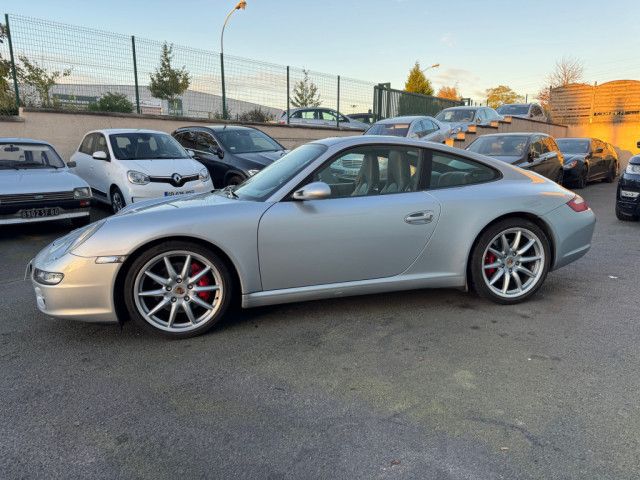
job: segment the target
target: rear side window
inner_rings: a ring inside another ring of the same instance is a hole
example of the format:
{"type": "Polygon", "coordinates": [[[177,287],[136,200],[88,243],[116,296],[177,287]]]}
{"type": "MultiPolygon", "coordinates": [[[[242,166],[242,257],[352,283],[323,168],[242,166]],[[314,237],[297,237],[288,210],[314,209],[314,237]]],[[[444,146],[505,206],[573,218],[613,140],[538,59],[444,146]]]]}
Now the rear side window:
{"type": "Polygon", "coordinates": [[[430,168],[427,174],[429,188],[433,189],[475,184],[481,183],[494,180],[500,177],[499,172],[490,167],[470,159],[433,151],[431,157],[430,168]]]}

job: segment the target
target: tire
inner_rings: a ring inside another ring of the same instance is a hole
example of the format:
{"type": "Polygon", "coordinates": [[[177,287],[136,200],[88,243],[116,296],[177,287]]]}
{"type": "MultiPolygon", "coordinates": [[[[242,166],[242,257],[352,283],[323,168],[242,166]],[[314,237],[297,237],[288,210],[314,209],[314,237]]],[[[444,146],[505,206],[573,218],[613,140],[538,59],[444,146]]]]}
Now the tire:
{"type": "Polygon", "coordinates": [[[244,178],[239,175],[233,175],[228,178],[225,186],[232,185],[238,185],[244,182],[244,178]]]}
{"type": "Polygon", "coordinates": [[[563,168],[561,168],[558,173],[555,181],[558,185],[562,185],[564,180],[564,172],[563,168]]]}
{"type": "Polygon", "coordinates": [[[72,223],[75,228],[80,228],[85,226],[89,224],[90,222],[90,215],[85,215],[87,216],[79,217],[71,219],[72,223]]]}
{"type": "Polygon", "coordinates": [[[576,188],[579,189],[583,189],[587,186],[588,178],[588,168],[585,164],[582,169],[579,177],[576,183],[576,188]]]}
{"type": "Polygon", "coordinates": [[[126,206],[126,202],[122,193],[118,187],[114,187],[111,193],[111,204],[112,210],[114,214],[119,212],[123,208],[126,206]]]}
{"type": "Polygon", "coordinates": [[[132,263],[127,272],[124,284],[124,298],[127,311],[136,324],[148,331],[172,338],[187,338],[199,335],[209,330],[223,317],[230,304],[232,296],[232,279],[226,264],[214,253],[198,244],[184,241],[168,241],[146,251],[132,263]]]}
{"type": "Polygon", "coordinates": [[[523,301],[535,293],[542,284],[549,270],[550,256],[549,242],[544,232],[535,224],[527,220],[519,218],[510,218],[499,222],[486,229],[477,240],[470,259],[470,284],[478,295],[501,304],[515,304],[523,301]]]}
{"type": "Polygon", "coordinates": [[[634,215],[627,215],[623,214],[621,210],[619,208],[617,204],[615,208],[615,212],[617,219],[618,219],[622,221],[633,221],[638,220],[638,216],[634,215]]]}
{"type": "Polygon", "coordinates": [[[603,180],[603,182],[608,183],[613,183],[617,175],[617,167],[615,163],[616,162],[612,163],[611,167],[607,175],[603,180]]]}

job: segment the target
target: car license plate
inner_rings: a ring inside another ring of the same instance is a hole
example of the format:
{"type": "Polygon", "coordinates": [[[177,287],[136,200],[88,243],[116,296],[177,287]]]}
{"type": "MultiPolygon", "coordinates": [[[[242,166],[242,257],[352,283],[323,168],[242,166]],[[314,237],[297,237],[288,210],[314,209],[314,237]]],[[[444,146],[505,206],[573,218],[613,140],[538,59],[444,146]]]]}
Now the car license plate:
{"type": "Polygon", "coordinates": [[[187,190],[183,191],[167,192],[164,193],[165,196],[173,196],[187,194],[195,193],[195,190],[187,190]]]}
{"type": "Polygon", "coordinates": [[[45,217],[58,216],[60,213],[60,209],[56,207],[50,208],[43,208],[27,210],[21,210],[21,217],[25,219],[45,217]]]}

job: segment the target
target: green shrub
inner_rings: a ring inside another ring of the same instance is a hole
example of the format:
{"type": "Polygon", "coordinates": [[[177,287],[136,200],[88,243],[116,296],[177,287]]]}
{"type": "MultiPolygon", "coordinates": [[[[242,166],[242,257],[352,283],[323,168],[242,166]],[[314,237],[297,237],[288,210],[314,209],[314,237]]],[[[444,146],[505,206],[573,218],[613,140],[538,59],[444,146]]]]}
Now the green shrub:
{"type": "Polygon", "coordinates": [[[88,111],[116,112],[127,113],[132,113],[134,110],[134,105],[127,98],[124,94],[114,93],[110,92],[106,94],[96,102],[91,102],[88,107],[88,111]]]}

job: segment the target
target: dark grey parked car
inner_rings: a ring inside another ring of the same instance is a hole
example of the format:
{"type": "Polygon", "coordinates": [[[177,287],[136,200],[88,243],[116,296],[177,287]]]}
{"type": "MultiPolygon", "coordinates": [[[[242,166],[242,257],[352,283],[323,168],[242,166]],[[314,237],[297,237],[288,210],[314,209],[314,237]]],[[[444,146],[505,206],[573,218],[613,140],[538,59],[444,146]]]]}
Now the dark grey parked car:
{"type": "Polygon", "coordinates": [[[440,122],[434,118],[429,116],[402,116],[378,121],[367,130],[363,135],[388,135],[400,137],[412,138],[443,143],[446,139],[450,137],[451,129],[451,125],[440,122]]]}
{"type": "Polygon", "coordinates": [[[589,181],[601,179],[609,183],[613,182],[617,175],[618,169],[618,159],[614,148],[612,151],[606,143],[596,138],[564,138],[557,141],[558,145],[564,156],[564,184],[571,184],[578,188],[584,188],[589,181]]]}
{"type": "Polygon", "coordinates": [[[522,168],[536,172],[562,185],[564,172],[563,167],[563,156],[553,137],[542,133],[506,133],[504,134],[493,134],[480,136],[465,148],[467,150],[489,156],[522,168]]]}
{"type": "Polygon", "coordinates": [[[194,158],[204,165],[209,171],[215,188],[239,184],[285,154],[289,151],[275,140],[260,130],[251,127],[239,126],[207,126],[205,127],[183,127],[173,132],[172,136],[186,149],[195,152],[194,158]]]}
{"type": "Polygon", "coordinates": [[[503,104],[496,109],[496,112],[501,115],[527,119],[532,120],[547,122],[547,118],[541,106],[536,103],[526,103],[524,104],[503,104]]]}
{"type": "Polygon", "coordinates": [[[468,131],[469,125],[488,125],[493,121],[505,119],[493,109],[488,107],[460,106],[458,107],[450,107],[439,112],[435,117],[438,121],[451,124],[452,130],[452,134],[468,131]]]}

